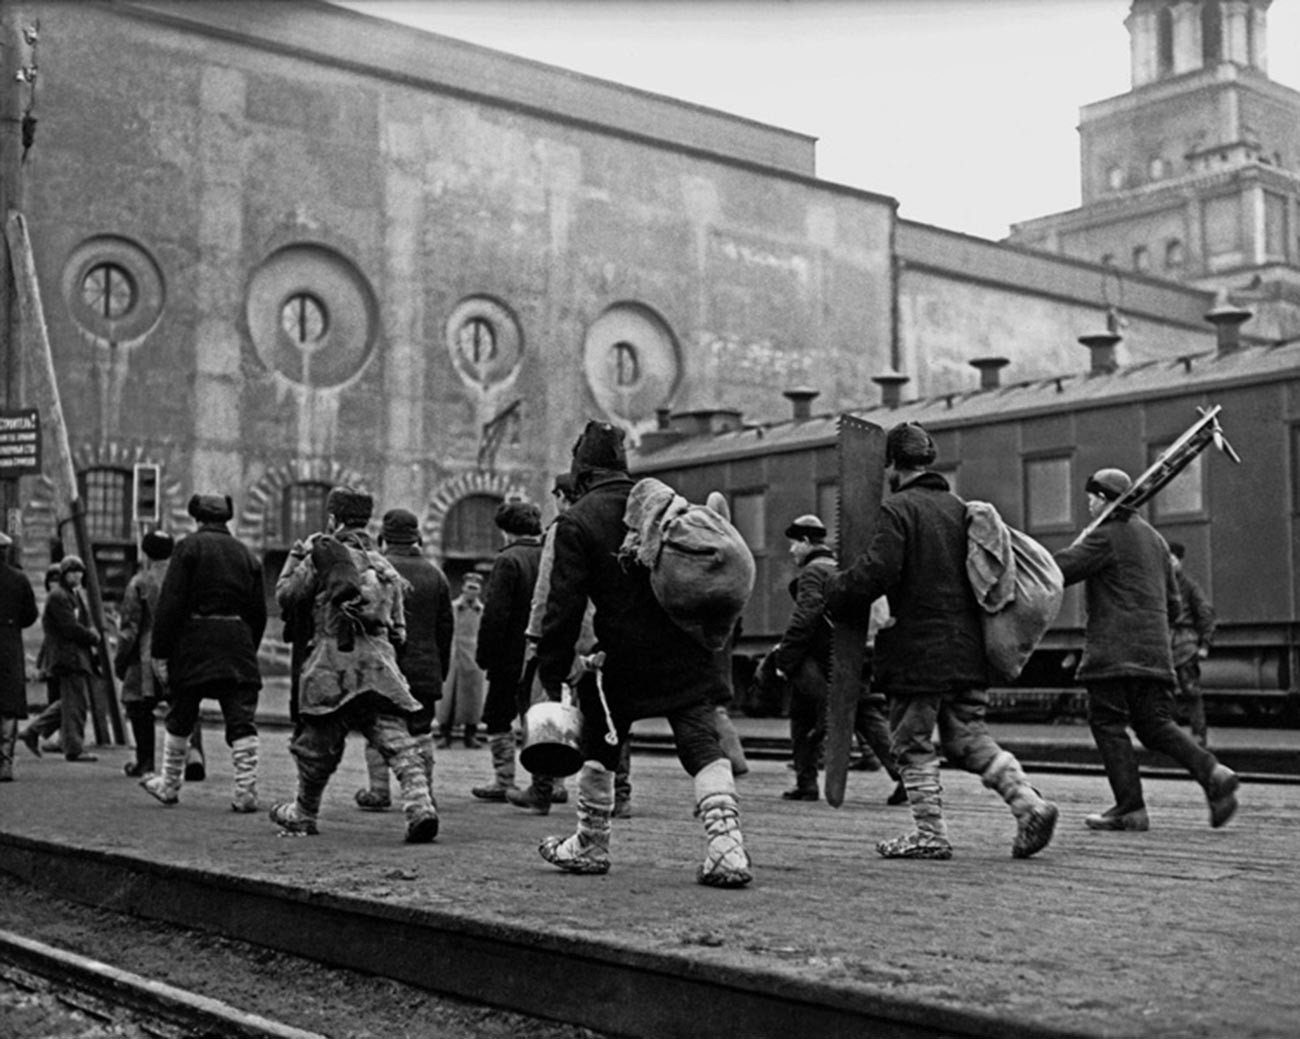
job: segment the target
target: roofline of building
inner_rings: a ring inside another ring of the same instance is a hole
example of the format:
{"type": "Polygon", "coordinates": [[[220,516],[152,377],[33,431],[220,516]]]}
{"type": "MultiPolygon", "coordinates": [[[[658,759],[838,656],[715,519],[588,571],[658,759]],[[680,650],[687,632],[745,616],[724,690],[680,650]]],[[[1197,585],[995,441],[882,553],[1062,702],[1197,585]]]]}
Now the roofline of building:
{"type": "Polygon", "coordinates": [[[1300,101],[1300,92],[1271,78],[1259,69],[1229,61],[1225,61],[1209,67],[1204,66],[1176,76],[1169,76],[1144,84],[1112,97],[1089,103],[1080,107],[1080,124],[1103,120],[1129,112],[1134,108],[1195,91],[1222,88],[1232,85],[1242,86],[1272,95],[1281,102],[1293,105],[1300,101]]]}
{"type": "Polygon", "coordinates": [[[999,242],[931,225],[901,219],[897,221],[896,255],[907,267],[941,273],[955,273],[973,282],[1005,288],[1025,294],[1103,308],[1109,305],[1099,289],[1105,279],[1119,279],[1123,286],[1124,313],[1173,323],[1204,332],[1204,312],[1213,301],[1212,291],[1043,250],[1013,242],[999,242]],[[1018,279],[998,278],[985,263],[959,263],[960,256],[934,256],[918,249],[926,237],[958,239],[974,250],[996,250],[1025,259],[1025,277],[1018,279]],[[1157,305],[1154,296],[1164,296],[1196,313],[1180,317],[1157,305]],[[1077,290],[1062,286],[1061,273],[1079,277],[1077,290]],[[1085,281],[1094,289],[1090,292],[1083,287],[1085,281]]]}
{"type": "Polygon", "coordinates": [[[570,125],[588,128],[745,166],[815,180],[815,137],[749,119],[379,18],[323,0],[222,0],[206,3],[199,0],[109,0],[105,7],[114,13],[382,79],[570,125]],[[698,142],[693,147],[646,130],[657,114],[681,116],[698,121],[698,142]],[[333,19],[338,28],[309,39],[285,31],[286,21],[296,15],[333,19]],[[703,142],[716,142],[724,126],[749,138],[746,148],[727,153],[703,142]],[[383,64],[354,49],[359,31],[382,41],[383,64]],[[538,91],[527,89],[531,86],[560,84],[563,89],[546,94],[549,104],[537,102],[538,91]],[[564,94],[576,88],[584,93],[584,104],[564,105],[564,94]],[[430,62],[431,46],[462,60],[430,62]],[[604,101],[604,118],[592,116],[592,96],[604,101]],[[353,42],[354,51],[344,51],[342,40],[353,42]],[[634,109],[620,118],[619,105],[634,109]]]}

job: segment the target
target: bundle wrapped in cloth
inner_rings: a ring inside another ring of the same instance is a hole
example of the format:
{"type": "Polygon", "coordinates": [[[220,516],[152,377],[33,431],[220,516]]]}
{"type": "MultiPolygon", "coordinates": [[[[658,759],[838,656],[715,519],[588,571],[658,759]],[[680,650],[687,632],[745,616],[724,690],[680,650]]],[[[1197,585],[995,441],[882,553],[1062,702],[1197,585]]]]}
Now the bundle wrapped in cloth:
{"type": "Polygon", "coordinates": [[[986,657],[995,676],[1007,682],[1016,679],[1059,612],[1064,592],[1063,576],[1049,550],[1030,537],[1006,524],[993,506],[985,502],[967,502],[967,572],[982,610],[986,657]]]}
{"type": "Polygon", "coordinates": [[[629,496],[623,520],[628,529],[620,554],[648,568],[655,597],[673,622],[707,648],[716,651],[723,648],[753,591],[756,569],[751,551],[725,514],[725,498],[710,496],[711,506],[692,504],[658,479],[646,478],[634,484],[629,496]]]}

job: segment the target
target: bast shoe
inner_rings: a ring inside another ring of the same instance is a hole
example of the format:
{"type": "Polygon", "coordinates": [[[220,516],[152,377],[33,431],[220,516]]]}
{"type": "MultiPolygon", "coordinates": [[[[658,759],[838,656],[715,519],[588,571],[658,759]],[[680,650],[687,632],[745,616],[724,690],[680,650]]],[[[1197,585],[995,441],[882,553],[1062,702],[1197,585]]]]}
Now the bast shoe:
{"type": "Polygon", "coordinates": [[[439,831],[439,818],[435,806],[429,808],[415,811],[409,818],[404,839],[406,844],[431,843],[436,837],[439,831]]]}
{"type": "Polygon", "coordinates": [[[1043,802],[1040,806],[1033,809],[1017,820],[1018,826],[1017,834],[1013,842],[1012,854],[1013,858],[1029,858],[1046,847],[1051,841],[1059,814],[1058,808],[1050,802],[1043,802]]]}
{"type": "Polygon", "coordinates": [[[1206,795],[1210,813],[1210,824],[1212,828],[1220,828],[1232,818],[1238,807],[1236,792],[1241,784],[1238,776],[1230,769],[1222,765],[1216,765],[1206,785],[1206,795]]]}
{"type": "Polygon", "coordinates": [[[1113,808],[1104,813],[1091,814],[1085,817],[1084,823],[1088,829],[1102,831],[1129,831],[1144,832],[1149,830],[1149,817],[1145,807],[1126,813],[1116,813],[1113,808]]]}
{"type": "Polygon", "coordinates": [[[387,793],[377,792],[367,788],[356,790],[354,797],[356,803],[361,810],[371,812],[381,812],[389,810],[392,806],[391,795],[387,793]]]}
{"type": "Polygon", "coordinates": [[[319,834],[316,817],[305,813],[298,806],[296,802],[280,802],[273,805],[268,813],[271,821],[280,827],[283,835],[300,836],[314,836],[319,834]]]}
{"type": "Polygon", "coordinates": [[[898,837],[882,841],[877,844],[877,850],[880,856],[887,858],[898,858],[940,860],[947,860],[952,858],[952,849],[949,841],[944,837],[925,836],[915,831],[898,837]]]}

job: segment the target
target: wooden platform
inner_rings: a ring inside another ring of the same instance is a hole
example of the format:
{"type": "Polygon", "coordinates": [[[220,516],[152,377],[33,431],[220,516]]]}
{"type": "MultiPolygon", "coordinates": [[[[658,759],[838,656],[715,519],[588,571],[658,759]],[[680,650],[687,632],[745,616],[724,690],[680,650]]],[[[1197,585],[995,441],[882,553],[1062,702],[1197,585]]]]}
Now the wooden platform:
{"type": "MultiPolygon", "coordinates": [[[[1300,882],[1300,810],[1293,785],[1247,784],[1238,817],[1223,831],[1210,831],[1200,790],[1189,780],[1152,780],[1146,784],[1153,829],[1147,834],[1096,834],[1082,828],[1083,815],[1109,804],[1101,778],[1039,775],[1039,786],[1063,811],[1056,839],[1038,858],[1019,862],[1008,855],[1015,826],[1007,809],[972,776],[944,771],[953,860],[939,863],[882,860],[873,844],[908,827],[908,811],[883,806],[891,784],[881,773],[852,773],[844,808],[781,800],[791,775],[780,761],[759,761],[740,782],[744,827],[757,878],[748,890],[714,891],[693,882],[704,844],[688,778],[673,758],[648,754],[633,759],[634,819],[615,823],[613,870],[604,878],[556,873],[534,851],[540,836],[572,830],[572,806],[544,818],[472,799],[467,790],[490,775],[487,751],[440,750],[436,786],[444,827],[434,845],[406,847],[399,813],[361,814],[350,800],[364,773],[357,741],[327,794],[319,838],[281,838],[265,816],[228,812],[230,767],[212,747],[209,780],[185,787],[179,807],[163,809],[120,773],[127,752],[103,749],[98,764],[76,765],[19,752],[18,781],[0,787],[0,869],[86,901],[210,928],[465,995],[618,1033],[637,1035],[802,1035],[812,1022],[826,1035],[1293,1036],[1300,1033],[1300,882]],[[333,918],[340,925],[335,939],[324,943],[312,929],[333,918]],[[245,896],[258,899],[258,911],[235,908],[245,896]]],[[[290,797],[294,780],[284,732],[264,735],[263,801],[290,797]]]]}

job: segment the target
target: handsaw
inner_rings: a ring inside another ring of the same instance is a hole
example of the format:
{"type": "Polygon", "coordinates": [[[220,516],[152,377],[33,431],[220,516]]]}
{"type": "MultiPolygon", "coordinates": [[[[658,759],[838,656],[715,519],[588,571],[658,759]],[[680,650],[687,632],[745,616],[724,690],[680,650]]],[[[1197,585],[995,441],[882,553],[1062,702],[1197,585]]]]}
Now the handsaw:
{"type": "Polygon", "coordinates": [[[1150,499],[1184,470],[1211,443],[1236,463],[1242,460],[1226,438],[1218,421],[1221,406],[1216,405],[1208,409],[1197,408],[1199,418],[1143,472],[1126,492],[1107,504],[1076,538],[1071,546],[1078,545],[1095,530],[1119,507],[1136,509],[1150,499]]]}
{"type": "MultiPolygon", "coordinates": [[[[879,426],[845,413],[839,417],[837,438],[838,484],[837,528],[838,556],[841,568],[846,568],[867,550],[878,523],[885,475],[885,431],[879,426]]],[[[839,808],[844,799],[858,701],[863,691],[862,677],[869,617],[869,609],[861,615],[836,621],[833,625],[831,670],[826,716],[824,791],[828,804],[839,808]]]]}

